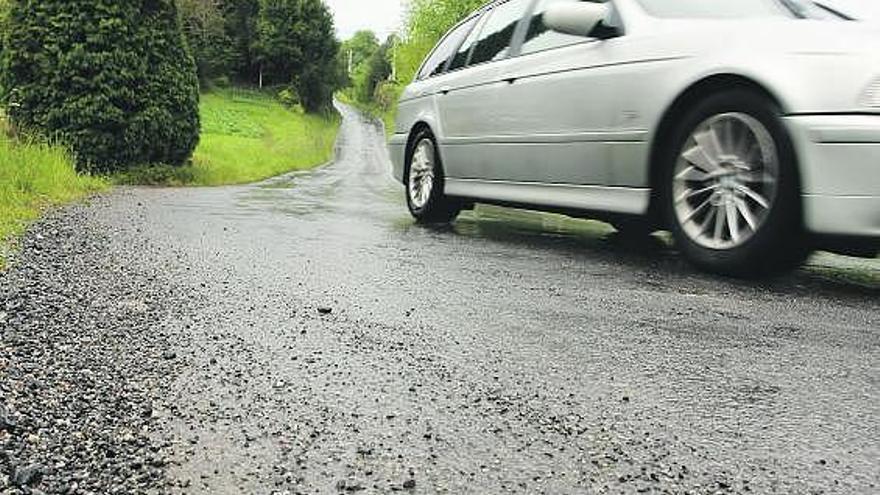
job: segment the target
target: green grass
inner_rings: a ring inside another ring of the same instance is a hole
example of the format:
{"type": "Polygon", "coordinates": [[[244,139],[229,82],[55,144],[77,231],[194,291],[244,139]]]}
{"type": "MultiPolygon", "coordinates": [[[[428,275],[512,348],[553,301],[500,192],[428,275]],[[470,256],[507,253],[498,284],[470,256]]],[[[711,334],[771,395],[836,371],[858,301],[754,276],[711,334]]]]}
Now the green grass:
{"type": "Polygon", "coordinates": [[[305,114],[300,108],[288,108],[272,96],[254,91],[231,89],[202,94],[201,110],[202,126],[201,142],[195,152],[192,165],[178,168],[163,166],[141,167],[115,177],[116,182],[126,184],[213,186],[254,182],[291,171],[311,168],[329,161],[332,157],[339,125],[339,117],[335,113],[324,115],[305,114]]]}
{"type": "Polygon", "coordinates": [[[12,240],[24,231],[28,223],[38,218],[43,209],[76,200],[106,188],[109,184],[106,180],[76,173],[71,157],[63,147],[48,144],[35,139],[17,139],[10,136],[4,120],[0,114],[0,270],[2,266],[12,240]]]}

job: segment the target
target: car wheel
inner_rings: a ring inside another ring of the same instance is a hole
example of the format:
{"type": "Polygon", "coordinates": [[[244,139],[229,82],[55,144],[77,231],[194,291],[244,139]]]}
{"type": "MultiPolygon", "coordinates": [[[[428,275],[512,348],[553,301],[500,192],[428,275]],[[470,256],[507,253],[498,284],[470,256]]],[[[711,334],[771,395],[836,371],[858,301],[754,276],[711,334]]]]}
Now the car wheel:
{"type": "Polygon", "coordinates": [[[650,236],[658,230],[647,218],[640,218],[634,217],[632,218],[622,218],[614,220],[611,224],[621,237],[631,239],[642,239],[650,236]]]}
{"type": "Polygon", "coordinates": [[[406,180],[406,198],[409,209],[414,218],[420,223],[447,223],[455,219],[461,211],[462,206],[459,202],[447,197],[444,192],[444,174],[442,164],[435,139],[429,130],[423,129],[416,135],[411,148],[407,153],[406,180]]]}
{"type": "Polygon", "coordinates": [[[674,133],[665,158],[664,198],[666,218],[677,244],[687,258],[703,269],[727,275],[747,277],[769,275],[788,270],[803,262],[808,251],[803,234],[798,175],[793,147],[776,105],[763,96],[747,91],[730,91],[709,97],[687,112],[674,133]]]}

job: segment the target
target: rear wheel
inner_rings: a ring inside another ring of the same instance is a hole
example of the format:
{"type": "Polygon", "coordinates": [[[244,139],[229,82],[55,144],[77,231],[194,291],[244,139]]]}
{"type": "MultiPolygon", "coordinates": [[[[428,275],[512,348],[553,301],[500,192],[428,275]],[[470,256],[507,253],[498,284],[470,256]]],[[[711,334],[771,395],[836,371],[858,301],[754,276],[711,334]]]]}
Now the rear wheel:
{"type": "Polygon", "coordinates": [[[718,94],[704,100],[687,113],[676,130],[665,157],[664,200],[666,216],[677,244],[688,258],[703,269],[733,276],[750,276],[769,275],[790,269],[803,261],[808,251],[802,232],[799,187],[795,158],[791,141],[774,104],[758,94],[738,90],[718,94]]]}
{"type": "Polygon", "coordinates": [[[446,196],[444,190],[444,174],[442,164],[435,139],[429,130],[423,129],[416,135],[411,148],[407,153],[406,180],[406,194],[408,207],[414,218],[420,223],[448,223],[455,219],[462,209],[461,203],[446,196]]]}

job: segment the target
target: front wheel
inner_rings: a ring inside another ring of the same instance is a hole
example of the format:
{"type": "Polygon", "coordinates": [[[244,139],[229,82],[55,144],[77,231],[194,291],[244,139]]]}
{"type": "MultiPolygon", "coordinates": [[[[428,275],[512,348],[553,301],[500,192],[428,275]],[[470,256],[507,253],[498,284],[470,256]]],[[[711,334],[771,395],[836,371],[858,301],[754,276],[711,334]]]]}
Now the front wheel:
{"type": "Polygon", "coordinates": [[[413,217],[420,223],[448,223],[455,219],[461,211],[462,206],[459,202],[447,197],[444,191],[444,175],[442,163],[438,151],[436,141],[430,131],[423,129],[416,135],[411,148],[407,153],[406,180],[406,198],[409,209],[413,217]]]}
{"type": "Polygon", "coordinates": [[[686,114],[677,128],[665,159],[664,199],[666,216],[678,246],[688,258],[701,268],[721,274],[752,277],[773,274],[790,269],[803,261],[808,251],[802,233],[799,183],[793,146],[775,105],[764,97],[747,91],[730,91],[707,98],[686,114]]]}

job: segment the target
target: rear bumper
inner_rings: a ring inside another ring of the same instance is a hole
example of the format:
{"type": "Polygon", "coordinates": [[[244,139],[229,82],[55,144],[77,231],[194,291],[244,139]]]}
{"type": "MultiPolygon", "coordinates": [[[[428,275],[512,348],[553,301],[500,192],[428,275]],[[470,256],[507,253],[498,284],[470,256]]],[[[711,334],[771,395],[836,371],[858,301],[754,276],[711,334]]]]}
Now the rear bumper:
{"type": "Polygon", "coordinates": [[[805,226],[812,233],[822,236],[843,236],[880,242],[880,115],[820,115],[816,116],[793,116],[785,118],[793,138],[801,167],[805,226]]]}
{"type": "Polygon", "coordinates": [[[388,146],[388,148],[392,164],[392,173],[395,179],[404,184],[404,173],[406,154],[406,146],[408,138],[407,134],[396,134],[391,137],[388,146]]]}

